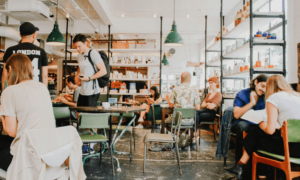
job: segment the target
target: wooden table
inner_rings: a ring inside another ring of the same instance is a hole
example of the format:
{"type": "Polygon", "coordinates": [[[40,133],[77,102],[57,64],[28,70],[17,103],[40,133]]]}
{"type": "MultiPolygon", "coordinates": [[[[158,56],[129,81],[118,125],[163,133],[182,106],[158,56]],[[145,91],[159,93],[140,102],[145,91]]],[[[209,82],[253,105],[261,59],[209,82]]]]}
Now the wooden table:
{"type": "Polygon", "coordinates": [[[137,105],[135,103],[123,102],[118,102],[115,104],[120,104],[123,105],[128,106],[137,105]]]}
{"type": "Polygon", "coordinates": [[[161,133],[164,134],[165,132],[165,115],[168,114],[172,114],[173,112],[173,108],[170,108],[169,105],[165,104],[163,104],[161,105],[162,111],[162,124],[161,133]]]}
{"type": "MultiPolygon", "coordinates": [[[[112,148],[114,153],[121,154],[126,154],[130,156],[130,160],[132,160],[132,157],[130,153],[124,152],[119,152],[114,149],[115,144],[120,138],[131,124],[135,121],[135,115],[133,118],[128,124],[125,129],[121,131],[121,133],[117,138],[118,130],[122,122],[124,112],[125,113],[135,113],[147,110],[138,106],[130,107],[120,106],[122,107],[110,107],[109,109],[105,109],[101,106],[95,106],[93,107],[72,107],[68,108],[71,110],[75,110],[78,112],[85,112],[104,113],[120,113],[120,115],[119,122],[117,127],[113,139],[112,136],[112,118],[109,119],[110,123],[109,143],[110,147],[111,148],[112,148]]],[[[121,170],[118,159],[115,156],[115,160],[116,158],[118,168],[117,171],[121,171],[121,170]]]]}

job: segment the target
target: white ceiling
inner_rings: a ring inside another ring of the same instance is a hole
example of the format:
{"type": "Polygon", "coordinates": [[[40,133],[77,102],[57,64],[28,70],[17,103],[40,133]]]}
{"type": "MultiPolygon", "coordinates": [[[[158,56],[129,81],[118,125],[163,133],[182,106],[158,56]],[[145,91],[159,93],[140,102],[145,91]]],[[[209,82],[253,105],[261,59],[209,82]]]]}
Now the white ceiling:
{"type": "MultiPolygon", "coordinates": [[[[163,15],[163,34],[164,38],[170,31],[173,17],[174,0],[74,0],[78,6],[82,9],[100,30],[101,34],[107,34],[107,25],[111,23],[111,33],[117,38],[126,38],[127,35],[138,35],[139,38],[148,39],[159,39],[160,22],[159,17],[163,15]],[[124,11],[125,18],[122,18],[121,16],[124,11]],[[158,17],[153,18],[155,11],[157,16],[158,17]]],[[[176,0],[176,21],[179,33],[183,36],[184,39],[191,38],[200,41],[204,39],[205,15],[208,15],[208,37],[210,38],[217,35],[219,31],[220,18],[220,0],[176,0]],[[190,18],[186,17],[189,12],[190,18]]],[[[91,35],[94,33],[95,28],[83,20],[81,14],[74,7],[70,1],[73,0],[59,0],[58,4],[68,11],[77,21],[74,30],[75,33],[85,33],[91,35]]],[[[240,7],[242,7],[242,0],[223,0],[223,12],[225,17],[228,14],[240,3],[240,7]]],[[[47,34],[53,27],[53,22],[41,22],[39,27],[40,29],[40,34],[47,34]]],[[[65,23],[66,15],[58,10],[58,18],[60,26],[62,32],[65,32],[65,23]]],[[[55,7],[57,0],[41,0],[46,4],[51,5],[51,11],[55,16],[56,12],[56,7],[55,7]]]]}
{"type": "MultiPolygon", "coordinates": [[[[109,0],[106,1],[109,6],[111,12],[115,18],[121,17],[123,10],[124,10],[125,17],[136,18],[152,18],[156,10],[157,17],[162,16],[165,18],[172,18],[173,16],[174,0],[109,0]]],[[[220,0],[175,0],[176,14],[176,18],[186,18],[187,13],[189,13],[191,18],[198,18],[205,15],[219,17],[220,7],[220,0]]],[[[236,4],[240,2],[242,4],[241,0],[224,0],[224,5],[223,10],[226,15],[236,4]]]]}

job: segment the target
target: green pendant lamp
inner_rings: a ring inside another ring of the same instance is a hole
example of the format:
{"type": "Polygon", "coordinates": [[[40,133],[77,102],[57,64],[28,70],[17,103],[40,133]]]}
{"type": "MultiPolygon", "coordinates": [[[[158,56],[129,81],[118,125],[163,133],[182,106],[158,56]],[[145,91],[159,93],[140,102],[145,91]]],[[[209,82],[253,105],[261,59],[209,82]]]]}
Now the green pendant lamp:
{"type": "Polygon", "coordinates": [[[169,46],[183,46],[183,40],[181,36],[177,31],[177,26],[175,22],[175,0],[174,1],[174,14],[172,27],[171,31],[168,35],[164,43],[164,45],[169,46]]]}
{"type": "Polygon", "coordinates": [[[162,63],[165,65],[163,66],[168,66],[169,64],[169,63],[166,57],[165,53],[164,52],[162,63]]]}
{"type": "Polygon", "coordinates": [[[56,46],[61,46],[66,44],[64,43],[66,43],[64,38],[59,29],[59,26],[57,20],[58,3],[58,0],[57,0],[56,17],[56,19],[53,30],[52,31],[49,35],[47,39],[46,44],[56,46]]]}

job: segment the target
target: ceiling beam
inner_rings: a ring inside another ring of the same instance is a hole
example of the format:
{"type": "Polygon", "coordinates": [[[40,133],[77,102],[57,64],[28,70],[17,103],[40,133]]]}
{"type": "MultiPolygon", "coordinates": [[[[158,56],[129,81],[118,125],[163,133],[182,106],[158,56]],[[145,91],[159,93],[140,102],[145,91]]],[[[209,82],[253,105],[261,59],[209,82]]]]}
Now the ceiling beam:
{"type": "Polygon", "coordinates": [[[100,18],[101,18],[105,25],[109,25],[109,24],[113,26],[114,25],[113,20],[113,16],[109,10],[110,9],[107,4],[104,0],[89,0],[89,1],[93,7],[96,11],[100,18]]]}

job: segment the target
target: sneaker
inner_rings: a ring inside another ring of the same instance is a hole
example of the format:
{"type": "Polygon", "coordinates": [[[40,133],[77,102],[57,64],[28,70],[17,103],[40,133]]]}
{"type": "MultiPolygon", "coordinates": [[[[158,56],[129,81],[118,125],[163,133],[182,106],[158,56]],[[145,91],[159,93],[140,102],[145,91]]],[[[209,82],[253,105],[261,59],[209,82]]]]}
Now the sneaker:
{"type": "Polygon", "coordinates": [[[136,126],[135,127],[135,128],[139,128],[143,129],[144,128],[143,125],[139,124],[136,126]]]}
{"type": "Polygon", "coordinates": [[[83,150],[82,148],[82,153],[83,155],[92,154],[95,152],[93,148],[89,148],[89,146],[88,145],[84,145],[83,150]]]}
{"type": "Polygon", "coordinates": [[[160,146],[161,145],[155,144],[153,146],[149,148],[150,151],[157,152],[162,151],[162,147],[160,146]]]}
{"type": "Polygon", "coordinates": [[[138,122],[144,122],[144,120],[141,116],[138,120],[138,122]]]}

